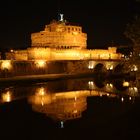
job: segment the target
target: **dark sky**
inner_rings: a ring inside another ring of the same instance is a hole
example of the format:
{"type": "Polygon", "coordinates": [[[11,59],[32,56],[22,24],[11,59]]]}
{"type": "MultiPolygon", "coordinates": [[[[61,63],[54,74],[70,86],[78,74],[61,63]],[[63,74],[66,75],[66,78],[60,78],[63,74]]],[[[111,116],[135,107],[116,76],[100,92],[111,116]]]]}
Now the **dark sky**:
{"type": "Polygon", "coordinates": [[[80,0],[31,0],[24,1],[14,0],[6,0],[0,4],[0,49],[9,48],[14,48],[12,49],[20,48],[25,48],[30,47],[30,33],[39,31],[43,30],[44,26],[49,23],[53,19],[57,19],[58,10],[59,11],[64,14],[65,19],[70,22],[79,23],[83,27],[83,31],[88,34],[88,48],[102,48],[108,44],[113,41],[117,44],[124,44],[128,43],[123,34],[127,23],[131,21],[135,14],[140,14],[140,2],[135,2],[138,0],[80,0]]]}

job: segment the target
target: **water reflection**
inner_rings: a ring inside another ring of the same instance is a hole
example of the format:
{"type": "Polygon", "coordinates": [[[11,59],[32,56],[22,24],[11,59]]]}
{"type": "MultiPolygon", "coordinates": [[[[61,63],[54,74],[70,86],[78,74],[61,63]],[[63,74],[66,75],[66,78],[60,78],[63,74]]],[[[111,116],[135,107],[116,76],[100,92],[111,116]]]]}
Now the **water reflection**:
{"type": "Polygon", "coordinates": [[[4,93],[2,93],[2,101],[5,102],[10,102],[12,99],[12,92],[11,91],[7,91],[4,93]]]}
{"type": "Polygon", "coordinates": [[[1,97],[0,99],[1,103],[10,102],[12,101],[21,99],[26,98],[33,111],[45,114],[48,117],[61,122],[61,126],[63,127],[63,122],[67,120],[77,119],[82,117],[82,113],[87,109],[87,98],[89,97],[96,96],[100,98],[104,97],[109,98],[116,98],[120,100],[123,104],[126,100],[133,102],[134,102],[135,98],[139,96],[139,87],[136,87],[136,83],[131,81],[127,81],[123,79],[122,79],[118,81],[112,81],[102,80],[100,83],[100,80],[96,81],[98,79],[86,78],[84,79],[73,79],[49,82],[45,83],[39,83],[28,86],[14,86],[9,88],[5,87],[0,88],[1,97]]]}
{"type": "MultiPolygon", "coordinates": [[[[33,95],[28,98],[29,103],[31,103],[32,107],[33,110],[39,112],[44,113],[48,116],[54,119],[55,120],[66,120],[73,119],[81,117],[83,111],[87,109],[86,97],[89,93],[89,91],[87,90],[83,91],[76,91],[62,92],[50,94],[46,93],[43,95],[39,95],[41,94],[37,93],[33,95]]],[[[38,90],[39,92],[39,89],[38,90]]]]}
{"type": "Polygon", "coordinates": [[[14,99],[13,94],[13,92],[11,88],[5,88],[2,92],[1,90],[1,94],[0,95],[1,95],[0,102],[4,103],[5,102],[10,102],[14,99]]]}
{"type": "Polygon", "coordinates": [[[79,118],[82,116],[82,112],[86,110],[87,108],[87,97],[90,96],[103,96],[114,97],[118,96],[116,94],[99,91],[91,90],[93,91],[87,90],[71,91],[54,93],[52,94],[50,93],[40,94],[40,90],[46,91],[45,90],[45,88],[38,88],[36,93],[28,98],[29,103],[31,103],[32,107],[33,110],[39,112],[44,113],[55,120],[63,121],[73,119],[79,118]]]}

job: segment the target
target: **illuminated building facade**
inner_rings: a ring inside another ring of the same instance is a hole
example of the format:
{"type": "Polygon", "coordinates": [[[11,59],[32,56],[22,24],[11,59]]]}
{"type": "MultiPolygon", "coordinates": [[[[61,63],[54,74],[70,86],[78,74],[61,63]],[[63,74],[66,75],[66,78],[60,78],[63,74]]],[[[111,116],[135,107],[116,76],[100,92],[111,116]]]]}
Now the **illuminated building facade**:
{"type": "Polygon", "coordinates": [[[78,26],[71,25],[67,22],[62,20],[63,21],[57,21],[53,20],[49,25],[46,25],[44,31],[41,31],[37,33],[32,33],[31,36],[31,46],[34,47],[43,47],[59,49],[85,49],[87,45],[86,43],[87,41],[87,34],[82,32],[82,27],[78,26]]]}
{"type": "Polygon", "coordinates": [[[15,50],[17,51],[12,50],[11,52],[5,54],[7,59],[16,60],[78,60],[97,59],[121,59],[122,55],[121,54],[116,52],[116,47],[110,47],[107,49],[100,49],[88,50],[87,47],[87,34],[82,32],[82,27],[80,26],[72,25],[74,24],[68,22],[62,18],[58,21],[54,20],[47,25],[46,25],[44,30],[36,33],[32,33],[31,36],[31,47],[26,50],[15,50]]]}
{"type": "Polygon", "coordinates": [[[78,73],[78,72],[82,73],[93,72],[95,67],[100,63],[108,70],[113,70],[116,66],[116,65],[122,61],[122,54],[117,53],[117,47],[108,47],[108,49],[87,49],[87,34],[82,31],[82,27],[74,25],[64,20],[61,15],[61,19],[58,21],[53,21],[49,24],[45,26],[44,30],[36,33],[31,33],[31,46],[25,50],[11,50],[10,52],[6,52],[6,60],[0,60],[0,77],[8,77],[26,75],[47,74],[70,73],[78,73]]]}

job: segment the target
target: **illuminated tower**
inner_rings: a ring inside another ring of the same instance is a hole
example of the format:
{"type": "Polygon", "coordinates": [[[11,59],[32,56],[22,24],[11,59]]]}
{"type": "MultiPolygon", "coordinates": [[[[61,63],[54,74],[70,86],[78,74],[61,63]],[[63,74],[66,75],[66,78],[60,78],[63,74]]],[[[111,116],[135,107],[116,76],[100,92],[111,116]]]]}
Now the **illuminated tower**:
{"type": "Polygon", "coordinates": [[[87,46],[87,34],[82,32],[82,27],[80,26],[73,25],[73,24],[68,22],[63,18],[63,14],[60,14],[60,17],[58,21],[54,20],[47,25],[46,25],[44,30],[36,33],[32,33],[31,36],[31,46],[34,47],[43,47],[48,48],[65,49],[73,49],[71,48],[78,49],[85,49],[87,46]]]}

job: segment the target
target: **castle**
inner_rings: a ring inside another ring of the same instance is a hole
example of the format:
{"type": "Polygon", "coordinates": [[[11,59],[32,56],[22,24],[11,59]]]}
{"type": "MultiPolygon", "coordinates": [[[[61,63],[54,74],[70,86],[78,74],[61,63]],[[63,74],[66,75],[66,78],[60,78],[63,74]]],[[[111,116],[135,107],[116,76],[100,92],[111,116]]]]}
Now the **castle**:
{"type": "Polygon", "coordinates": [[[64,20],[62,15],[61,14],[61,19],[58,21],[54,20],[48,25],[46,25],[44,30],[36,33],[32,33],[31,36],[31,47],[26,50],[12,50],[11,52],[7,52],[6,55],[6,59],[15,60],[77,60],[96,59],[120,59],[122,54],[116,53],[116,47],[110,47],[106,50],[99,49],[89,50],[87,48],[87,34],[82,32],[82,27],[80,26],[73,25],[65,20],[64,20]]]}
{"type": "Polygon", "coordinates": [[[82,31],[82,27],[66,21],[66,19],[65,21],[62,14],[59,16],[61,16],[60,20],[54,20],[49,23],[51,24],[46,25],[43,31],[31,34],[31,46],[25,50],[12,50],[8,52],[6,52],[6,60],[0,60],[0,77],[5,77],[4,74],[7,77],[12,76],[32,75],[41,74],[48,74],[53,73],[51,74],[64,73],[75,73],[79,71],[84,73],[87,72],[91,72],[91,69],[94,70],[94,67],[98,64],[97,61],[102,61],[103,65],[105,66],[107,70],[112,70],[116,65],[117,64],[112,61],[121,61],[122,59],[122,54],[118,53],[117,52],[117,48],[115,47],[108,47],[108,49],[87,49],[87,34],[82,31]]]}

